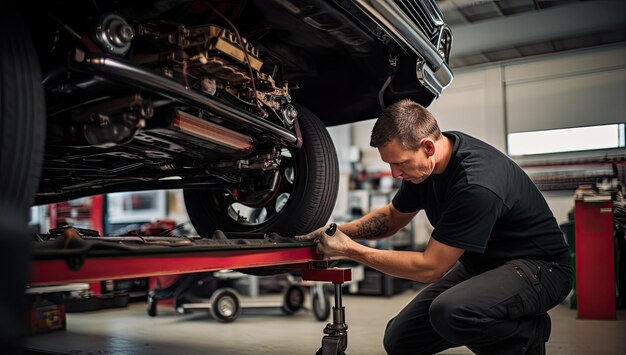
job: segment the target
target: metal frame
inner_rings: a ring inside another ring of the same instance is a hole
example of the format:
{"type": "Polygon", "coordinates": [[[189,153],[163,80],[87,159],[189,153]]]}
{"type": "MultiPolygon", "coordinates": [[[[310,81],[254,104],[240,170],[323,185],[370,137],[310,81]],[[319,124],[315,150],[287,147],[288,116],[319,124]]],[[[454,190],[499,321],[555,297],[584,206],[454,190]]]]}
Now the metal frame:
{"type": "Polygon", "coordinates": [[[344,354],[347,347],[347,325],[345,321],[345,308],[342,304],[341,284],[352,279],[351,268],[330,268],[330,260],[317,253],[315,245],[290,247],[279,244],[278,247],[243,248],[191,251],[154,253],[139,255],[131,253],[120,253],[86,256],[61,256],[54,258],[35,258],[31,266],[31,286],[81,282],[91,282],[111,279],[132,278],[203,272],[230,269],[263,268],[286,269],[300,269],[304,280],[333,282],[335,290],[335,303],[332,323],[328,323],[323,331],[322,346],[318,351],[319,354],[328,355],[344,354]]]}
{"type": "Polygon", "coordinates": [[[323,256],[317,253],[314,247],[283,247],[279,248],[251,248],[213,251],[169,253],[142,255],[124,255],[78,258],[59,258],[34,260],[31,266],[31,285],[46,285],[76,282],[90,282],[103,280],[146,277],[215,271],[227,269],[268,268],[302,269],[304,280],[321,281],[327,281],[335,283],[343,283],[351,280],[351,274],[350,269],[328,268],[328,261],[323,260],[323,256]]]}

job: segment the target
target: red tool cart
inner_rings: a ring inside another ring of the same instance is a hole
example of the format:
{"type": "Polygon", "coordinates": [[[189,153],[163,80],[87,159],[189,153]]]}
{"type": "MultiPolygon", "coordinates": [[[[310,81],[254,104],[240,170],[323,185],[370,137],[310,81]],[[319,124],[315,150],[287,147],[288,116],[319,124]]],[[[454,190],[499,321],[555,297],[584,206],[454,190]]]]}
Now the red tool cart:
{"type": "Polygon", "coordinates": [[[50,228],[62,227],[66,225],[72,225],[95,230],[102,231],[104,226],[103,221],[104,214],[103,209],[103,195],[97,195],[68,201],[51,204],[49,206],[50,228]]]}
{"type": "Polygon", "coordinates": [[[575,239],[576,261],[576,274],[578,317],[582,319],[616,319],[614,240],[611,195],[592,191],[582,191],[578,190],[575,202],[575,239]]]}

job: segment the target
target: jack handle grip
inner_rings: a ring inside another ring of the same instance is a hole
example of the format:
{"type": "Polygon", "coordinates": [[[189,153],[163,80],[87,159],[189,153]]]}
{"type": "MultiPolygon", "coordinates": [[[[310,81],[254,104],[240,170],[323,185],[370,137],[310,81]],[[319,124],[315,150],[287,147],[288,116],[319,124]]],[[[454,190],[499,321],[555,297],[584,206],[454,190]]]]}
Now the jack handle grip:
{"type": "Polygon", "coordinates": [[[328,236],[333,236],[335,233],[337,229],[337,224],[332,222],[325,232],[325,234],[330,235],[328,236]]]}

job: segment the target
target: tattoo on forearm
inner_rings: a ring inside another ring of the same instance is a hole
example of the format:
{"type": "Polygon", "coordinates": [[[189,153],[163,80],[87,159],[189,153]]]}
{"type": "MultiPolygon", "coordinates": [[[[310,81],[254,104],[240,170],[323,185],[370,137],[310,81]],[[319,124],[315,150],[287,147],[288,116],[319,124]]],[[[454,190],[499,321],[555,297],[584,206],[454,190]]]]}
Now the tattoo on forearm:
{"type": "Polygon", "coordinates": [[[373,216],[359,224],[357,228],[358,228],[357,233],[353,238],[372,239],[376,239],[381,237],[381,236],[389,231],[389,217],[384,214],[379,214],[373,216]]]}

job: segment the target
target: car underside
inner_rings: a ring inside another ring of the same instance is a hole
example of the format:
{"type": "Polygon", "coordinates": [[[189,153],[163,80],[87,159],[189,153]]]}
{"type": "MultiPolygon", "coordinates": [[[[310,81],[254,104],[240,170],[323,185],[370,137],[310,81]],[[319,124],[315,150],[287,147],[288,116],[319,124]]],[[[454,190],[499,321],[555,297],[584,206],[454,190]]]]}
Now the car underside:
{"type": "MultiPolygon", "coordinates": [[[[279,0],[230,1],[194,0],[166,0],[158,1],[96,1],[90,2],[50,1],[24,15],[39,61],[46,108],[45,152],[35,203],[49,203],[101,193],[154,189],[184,188],[186,205],[194,226],[203,234],[219,228],[249,231],[267,230],[303,219],[301,215],[286,217],[284,207],[308,200],[305,210],[315,216],[290,229],[293,234],[324,224],[334,205],[338,178],[337,157],[325,127],[375,118],[386,105],[407,97],[428,106],[443,89],[428,86],[430,71],[419,69],[428,57],[407,49],[407,43],[397,40],[367,8],[369,1],[279,0]]],[[[438,20],[431,2],[386,1],[396,11],[415,18],[420,34],[446,61],[452,40],[449,29],[438,20]]]]}

